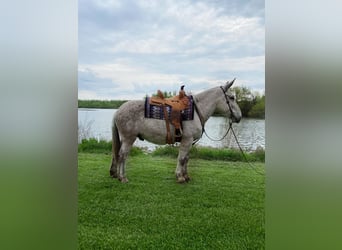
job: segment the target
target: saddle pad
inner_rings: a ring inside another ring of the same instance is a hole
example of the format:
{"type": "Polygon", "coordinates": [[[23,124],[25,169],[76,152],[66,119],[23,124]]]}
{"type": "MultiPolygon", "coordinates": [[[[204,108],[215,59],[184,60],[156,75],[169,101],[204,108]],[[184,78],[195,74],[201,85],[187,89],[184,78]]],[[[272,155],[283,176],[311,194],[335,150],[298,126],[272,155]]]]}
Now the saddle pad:
{"type": "MultiPolygon", "coordinates": [[[[164,112],[162,106],[150,104],[150,100],[149,102],[150,97],[146,97],[145,102],[145,118],[149,118],[156,119],[165,120],[164,116],[164,112]]],[[[182,121],[191,120],[193,120],[194,116],[194,112],[193,97],[189,95],[189,108],[185,109],[186,110],[181,111],[181,115],[182,121]]],[[[171,107],[166,105],[166,108],[168,115],[169,120],[171,120],[171,112],[172,108],[171,107]]]]}

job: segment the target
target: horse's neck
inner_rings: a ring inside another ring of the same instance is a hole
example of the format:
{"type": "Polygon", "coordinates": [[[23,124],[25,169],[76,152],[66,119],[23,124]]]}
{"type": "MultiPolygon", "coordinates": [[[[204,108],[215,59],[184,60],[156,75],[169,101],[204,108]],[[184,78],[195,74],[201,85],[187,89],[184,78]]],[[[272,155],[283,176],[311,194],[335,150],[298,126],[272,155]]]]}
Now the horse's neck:
{"type": "Polygon", "coordinates": [[[206,122],[213,114],[216,108],[217,95],[215,89],[211,89],[206,91],[205,91],[195,95],[196,104],[198,109],[199,115],[202,116],[203,122],[206,122]]]}

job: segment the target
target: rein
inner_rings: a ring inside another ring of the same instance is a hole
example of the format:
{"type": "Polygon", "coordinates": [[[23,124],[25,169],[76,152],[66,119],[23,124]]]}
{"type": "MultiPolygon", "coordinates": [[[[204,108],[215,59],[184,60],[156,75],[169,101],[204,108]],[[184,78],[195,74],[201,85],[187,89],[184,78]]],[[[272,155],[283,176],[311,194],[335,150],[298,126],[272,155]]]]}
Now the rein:
{"type": "Polygon", "coordinates": [[[259,172],[253,164],[248,160],[246,155],[243,150],[241,146],[233,129],[231,121],[230,122],[230,126],[228,130],[231,128],[231,130],[236,141],[241,153],[242,153],[243,156],[245,160],[248,164],[256,173],[260,175],[264,175],[263,173],[259,172]]]}
{"type": "MultiPolygon", "coordinates": [[[[198,109],[197,104],[195,101],[195,97],[194,100],[195,108],[198,115],[200,119],[202,127],[202,136],[204,132],[208,138],[213,141],[222,141],[228,134],[230,130],[231,130],[234,137],[241,153],[242,153],[243,157],[248,164],[256,173],[260,175],[264,175],[264,174],[258,171],[255,166],[253,166],[251,162],[247,159],[247,157],[242,148],[235,133],[233,129],[232,122],[232,109],[230,103],[226,94],[222,86],[221,85],[221,90],[222,90],[226,100],[226,102],[229,108],[230,112],[229,123],[229,127],[227,131],[221,139],[214,139],[209,136],[205,130],[204,126],[205,124],[204,119],[202,115],[198,109]]],[[[199,141],[199,139],[195,141],[194,140],[193,145],[199,141]]]]}
{"type": "Polygon", "coordinates": [[[263,173],[259,172],[256,168],[248,159],[240,144],[236,135],[233,128],[232,124],[232,120],[230,118],[229,123],[229,127],[225,135],[219,140],[212,139],[212,138],[208,136],[208,134],[204,131],[207,137],[211,140],[216,141],[220,141],[224,139],[227,135],[229,131],[230,130],[231,130],[237,144],[241,153],[242,154],[244,159],[248,164],[256,173],[260,175],[264,175],[263,173]]]}
{"type": "Polygon", "coordinates": [[[203,129],[205,134],[210,140],[215,141],[222,141],[228,134],[230,129],[232,129],[232,128],[231,124],[232,122],[230,119],[229,122],[230,125],[228,129],[224,135],[221,139],[215,139],[210,137],[204,129],[203,129]]]}

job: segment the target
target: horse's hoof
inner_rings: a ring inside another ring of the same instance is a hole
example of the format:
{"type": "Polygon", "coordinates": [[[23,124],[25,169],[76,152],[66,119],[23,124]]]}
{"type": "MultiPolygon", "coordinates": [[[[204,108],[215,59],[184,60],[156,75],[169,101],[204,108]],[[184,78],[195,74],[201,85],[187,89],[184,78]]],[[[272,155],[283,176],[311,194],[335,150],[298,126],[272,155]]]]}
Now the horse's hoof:
{"type": "Polygon", "coordinates": [[[184,177],[186,182],[189,182],[191,180],[190,176],[186,175],[184,177]]]}
{"type": "Polygon", "coordinates": [[[125,177],[119,177],[118,180],[122,183],[127,183],[128,181],[129,180],[125,177]]]}
{"type": "Polygon", "coordinates": [[[186,179],[185,178],[181,176],[182,177],[178,177],[177,179],[177,182],[181,184],[186,182],[186,179]]]}
{"type": "Polygon", "coordinates": [[[116,172],[110,170],[110,176],[113,178],[118,178],[118,176],[116,172]]]}

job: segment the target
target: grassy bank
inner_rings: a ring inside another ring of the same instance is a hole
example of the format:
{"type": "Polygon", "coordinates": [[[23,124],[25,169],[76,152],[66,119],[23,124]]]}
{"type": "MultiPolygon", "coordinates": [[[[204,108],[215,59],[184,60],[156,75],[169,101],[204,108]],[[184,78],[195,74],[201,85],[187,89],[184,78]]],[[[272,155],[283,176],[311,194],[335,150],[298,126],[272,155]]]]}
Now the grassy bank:
{"type": "MultiPolygon", "coordinates": [[[[265,234],[264,221],[264,176],[257,174],[243,162],[210,161],[199,159],[189,159],[189,174],[193,179],[187,184],[177,184],[174,175],[176,159],[137,152],[130,157],[127,164],[127,176],[130,182],[125,185],[109,177],[109,167],[111,156],[107,154],[89,153],[79,153],[78,180],[78,239],[79,249],[264,249],[265,234]]],[[[264,172],[264,163],[254,163],[259,172],[264,172]]]]}
{"type": "MultiPolygon", "coordinates": [[[[233,149],[227,149],[223,148],[221,149],[205,147],[199,147],[193,146],[190,153],[190,158],[194,158],[208,160],[213,160],[236,161],[245,161],[244,157],[239,150],[233,149]]],[[[87,140],[83,140],[78,146],[78,152],[101,153],[110,154],[112,146],[111,143],[103,140],[98,142],[96,139],[91,139],[87,140]]],[[[152,156],[168,156],[173,158],[177,158],[179,147],[175,146],[164,146],[158,148],[152,152],[152,156]]],[[[249,161],[258,162],[265,162],[265,152],[263,149],[259,149],[252,152],[245,152],[246,156],[249,161]]],[[[143,151],[139,148],[133,147],[131,154],[131,156],[143,151]]]]}

